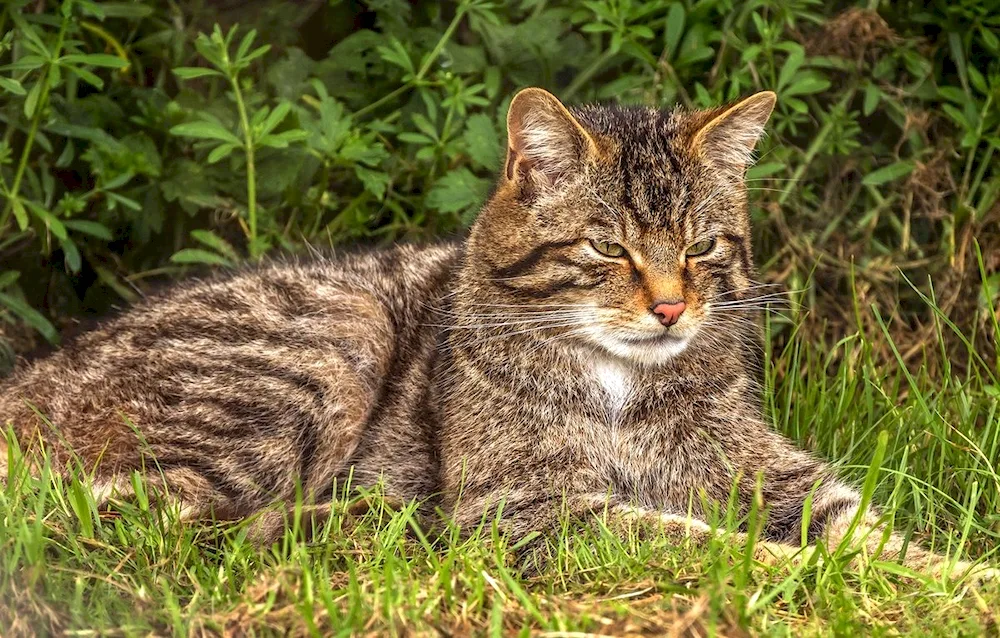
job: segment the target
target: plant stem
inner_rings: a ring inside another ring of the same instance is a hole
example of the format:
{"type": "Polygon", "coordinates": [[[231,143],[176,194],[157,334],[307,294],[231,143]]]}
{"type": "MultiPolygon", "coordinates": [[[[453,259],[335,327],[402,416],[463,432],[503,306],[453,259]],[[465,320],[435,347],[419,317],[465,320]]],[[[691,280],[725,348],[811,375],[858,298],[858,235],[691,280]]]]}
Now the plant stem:
{"type": "MultiPolygon", "coordinates": [[[[803,159],[783,189],[777,201],[778,205],[783,205],[796,185],[820,150],[826,138],[832,131],[834,120],[831,116],[826,121],[809,146],[803,159]]],[[[856,87],[851,87],[837,104],[837,110],[846,109],[855,95],[856,87]]]]}
{"type": "Polygon", "coordinates": [[[466,9],[463,2],[457,9],[454,17],[437,43],[425,60],[414,79],[414,83],[422,79],[430,69],[441,52],[453,35],[465,13],[466,9]]]}
{"type": "MultiPolygon", "coordinates": [[[[30,155],[43,113],[46,107],[50,91],[49,76],[52,66],[55,62],[49,62],[38,81],[43,82],[41,91],[32,121],[11,187],[7,192],[8,200],[0,217],[0,234],[2,234],[10,217],[14,199],[19,197],[19,188],[27,166],[30,155]]],[[[59,58],[67,29],[69,25],[69,18],[64,16],[51,60],[55,60],[59,58]]]]}
{"type": "Polygon", "coordinates": [[[563,99],[568,100],[572,98],[578,90],[596,74],[616,53],[609,49],[605,49],[591,64],[575,77],[573,81],[570,85],[562,94],[563,99]]]}
{"type": "Polygon", "coordinates": [[[407,91],[411,88],[411,84],[408,83],[401,86],[369,105],[360,109],[354,113],[354,118],[359,119],[370,112],[375,110],[384,104],[394,99],[407,91]]]}
{"type": "Polygon", "coordinates": [[[682,103],[687,109],[694,109],[694,104],[679,78],[670,62],[664,59],[662,67],[666,72],[670,79],[676,87],[682,103]]]}
{"type": "Polygon", "coordinates": [[[255,167],[254,152],[254,143],[245,105],[238,81],[238,74],[231,74],[230,79],[233,89],[244,138],[244,147],[247,163],[247,204],[249,231],[249,250],[251,259],[257,259],[259,254],[256,201],[255,167]]]}
{"type": "Polygon", "coordinates": [[[466,11],[466,7],[463,2],[457,9],[455,15],[441,37],[414,76],[401,86],[379,99],[355,112],[353,118],[357,120],[420,84],[443,49],[451,39],[466,11]]]}
{"type": "MultiPolygon", "coordinates": [[[[976,141],[974,145],[970,147],[959,192],[959,199],[961,204],[971,199],[969,191],[969,183],[972,173],[972,169],[978,148],[983,136],[984,124],[992,102],[992,95],[988,95],[980,115],[976,130],[976,141]]],[[[973,208],[970,203],[969,208],[973,208]]]]}

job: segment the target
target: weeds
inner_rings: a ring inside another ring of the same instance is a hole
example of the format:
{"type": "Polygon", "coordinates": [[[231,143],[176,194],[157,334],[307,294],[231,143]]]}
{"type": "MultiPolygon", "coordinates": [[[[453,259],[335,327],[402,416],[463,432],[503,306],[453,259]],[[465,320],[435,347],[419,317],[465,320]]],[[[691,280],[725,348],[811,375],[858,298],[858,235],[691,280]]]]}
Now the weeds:
{"type": "MultiPolygon", "coordinates": [[[[0,10],[0,361],[32,347],[34,333],[54,344],[73,318],[135,299],[153,282],[185,271],[318,246],[432,237],[459,231],[472,221],[502,160],[504,111],[514,89],[539,84],[572,102],[612,99],[661,107],[708,107],[765,88],[780,94],[769,137],[748,177],[762,271],[798,292],[789,317],[771,317],[766,394],[775,428],[833,460],[884,509],[896,529],[940,551],[996,560],[1000,525],[1000,378],[996,301],[1000,293],[1000,109],[1000,18],[988,2],[872,2],[837,13],[816,0],[628,0],[423,3],[267,3],[257,23],[236,27],[231,15],[206,11],[199,2],[12,0],[0,10]]],[[[21,467],[0,490],[0,625],[11,635],[80,630],[128,633],[527,633],[839,633],[989,634],[1000,627],[998,586],[918,582],[881,563],[854,574],[834,560],[790,570],[766,570],[727,542],[697,554],[658,539],[617,537],[600,528],[560,533],[550,543],[554,567],[532,576],[509,564],[486,529],[479,538],[416,533],[411,511],[376,508],[356,521],[341,510],[317,544],[287,541],[267,553],[249,546],[245,526],[185,526],[141,497],[114,516],[97,508],[82,477],[63,478],[46,467],[33,479],[21,467]]]]}
{"type": "MultiPolygon", "coordinates": [[[[687,0],[494,3],[478,0],[444,3],[307,4],[307,8],[268,0],[257,25],[233,26],[229,14],[206,11],[199,3],[110,2],[14,0],[0,9],[0,197],[0,312],[8,339],[22,333],[10,322],[27,322],[53,342],[70,315],[98,312],[141,295],[146,284],[194,264],[215,265],[313,246],[439,236],[468,226],[489,189],[502,154],[503,118],[509,94],[525,85],[543,85],[570,102],[613,99],[659,106],[709,107],[764,88],[780,94],[770,138],[750,174],[758,248],[765,272],[796,290],[814,272],[819,286],[803,298],[805,330],[835,338],[851,327],[852,315],[839,302],[852,274],[862,295],[905,330],[895,333],[905,360],[914,361],[932,323],[911,287],[900,284],[899,270],[921,284],[933,274],[941,308],[961,322],[998,293],[997,222],[1000,182],[995,155],[1000,139],[1000,112],[996,107],[1000,20],[985,2],[920,4],[875,2],[835,14],[814,0],[774,1],[687,0]],[[983,280],[973,258],[974,238],[987,256],[983,280]]],[[[967,330],[992,331],[989,321],[967,330]]],[[[32,345],[18,337],[19,351],[32,345]]]]}

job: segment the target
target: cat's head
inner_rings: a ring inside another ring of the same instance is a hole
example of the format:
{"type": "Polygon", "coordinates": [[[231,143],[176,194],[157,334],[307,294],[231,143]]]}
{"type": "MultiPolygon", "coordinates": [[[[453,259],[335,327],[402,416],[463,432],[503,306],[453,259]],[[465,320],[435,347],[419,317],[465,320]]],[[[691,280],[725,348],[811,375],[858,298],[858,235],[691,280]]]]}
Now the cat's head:
{"type": "Polygon", "coordinates": [[[542,89],[525,89],[512,100],[508,116],[508,156],[495,193],[474,226],[469,239],[466,285],[474,286],[479,316],[512,330],[533,331],[597,346],[616,357],[648,365],[658,365],[684,350],[696,336],[733,328],[731,304],[752,286],[753,268],[744,174],[775,103],[775,93],[761,92],[729,107],[706,111],[661,111],[644,107],[592,106],[569,109],[542,89]]]}

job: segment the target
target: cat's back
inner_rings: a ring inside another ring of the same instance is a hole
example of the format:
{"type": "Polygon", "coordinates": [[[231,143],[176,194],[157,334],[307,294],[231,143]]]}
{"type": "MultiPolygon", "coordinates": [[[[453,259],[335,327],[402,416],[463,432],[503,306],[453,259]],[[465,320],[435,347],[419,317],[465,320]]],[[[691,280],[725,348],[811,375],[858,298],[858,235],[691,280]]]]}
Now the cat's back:
{"type": "MultiPolygon", "coordinates": [[[[286,322],[307,321],[315,316],[336,315],[368,301],[392,314],[409,306],[409,302],[432,296],[449,277],[460,256],[460,246],[456,244],[435,244],[427,246],[401,245],[383,249],[356,251],[311,258],[286,257],[207,278],[180,283],[162,294],[150,298],[106,326],[111,330],[129,324],[153,321],[172,315],[181,307],[196,317],[202,312],[217,312],[219,317],[251,316],[260,321],[274,320],[286,322]]],[[[103,331],[99,329],[82,340],[100,338],[103,331]]],[[[283,323],[292,333],[294,323],[283,323]]]]}
{"type": "MultiPolygon", "coordinates": [[[[229,343],[248,341],[299,342],[311,336],[330,337],[334,335],[310,335],[309,323],[319,328],[327,318],[340,322],[355,311],[399,317],[413,307],[428,303],[447,282],[460,256],[460,244],[435,244],[426,246],[400,245],[385,249],[358,251],[309,258],[285,257],[207,277],[184,280],[146,298],[71,340],[51,357],[40,360],[70,364],[81,356],[93,357],[98,351],[107,350],[127,358],[132,350],[137,356],[164,343],[186,339],[207,340],[224,335],[229,343]]],[[[26,370],[22,364],[5,384],[16,383],[26,370]]]]}
{"type": "MultiPolygon", "coordinates": [[[[174,458],[194,458],[196,466],[225,465],[224,475],[246,473],[255,482],[279,490],[270,477],[285,475],[290,464],[308,476],[311,465],[333,461],[313,458],[328,430],[359,429],[401,344],[412,340],[421,323],[414,314],[443,297],[461,253],[460,245],[439,244],[421,247],[409,245],[314,259],[282,259],[201,280],[187,281],[147,299],[78,338],[53,355],[24,366],[0,386],[0,423],[11,421],[22,438],[58,438],[76,453],[128,468],[142,462],[133,440],[137,428],[162,464],[169,465],[174,458]]],[[[343,457],[350,450],[338,449],[333,456],[343,457]]]]}

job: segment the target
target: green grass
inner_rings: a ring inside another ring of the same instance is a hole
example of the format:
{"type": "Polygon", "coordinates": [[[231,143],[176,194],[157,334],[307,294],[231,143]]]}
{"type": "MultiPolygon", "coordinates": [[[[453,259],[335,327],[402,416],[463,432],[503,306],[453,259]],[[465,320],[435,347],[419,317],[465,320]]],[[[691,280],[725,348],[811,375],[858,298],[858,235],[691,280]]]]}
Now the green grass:
{"type": "MultiPolygon", "coordinates": [[[[29,478],[21,467],[0,491],[0,626],[6,636],[64,632],[140,634],[242,633],[343,634],[619,634],[765,634],[769,635],[852,634],[982,635],[1000,629],[1000,583],[942,582],[912,577],[879,562],[853,572],[839,559],[775,568],[744,561],[742,548],[722,536],[705,551],[676,545],[662,538],[617,537],[597,523],[586,531],[566,526],[548,544],[551,560],[538,571],[521,571],[490,524],[466,539],[452,529],[433,533],[418,531],[412,507],[394,512],[379,502],[365,514],[351,515],[344,503],[314,543],[297,543],[292,529],[282,545],[263,552],[246,541],[247,526],[180,525],[171,511],[153,509],[141,498],[115,515],[98,512],[80,481],[59,479],[46,470],[40,479],[29,478]]],[[[977,341],[956,335],[942,319],[930,348],[940,364],[932,377],[927,366],[910,371],[878,365],[883,349],[896,350],[883,331],[853,335],[833,344],[805,343],[784,323],[770,326],[781,348],[769,353],[768,382],[774,426],[827,458],[841,460],[844,474],[861,484],[868,475],[877,479],[875,495],[898,530],[942,552],[993,560],[1000,544],[1000,474],[997,470],[1000,423],[996,364],[979,360],[977,341]],[[880,439],[886,443],[881,465],[873,466],[880,439]]],[[[859,326],[869,310],[856,303],[859,326]]]]}

